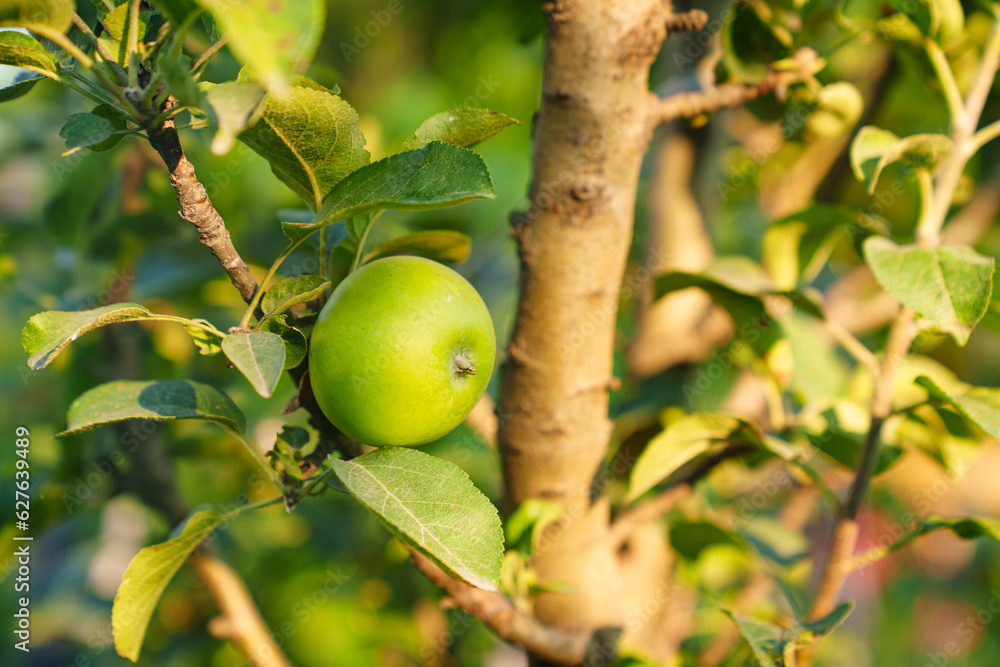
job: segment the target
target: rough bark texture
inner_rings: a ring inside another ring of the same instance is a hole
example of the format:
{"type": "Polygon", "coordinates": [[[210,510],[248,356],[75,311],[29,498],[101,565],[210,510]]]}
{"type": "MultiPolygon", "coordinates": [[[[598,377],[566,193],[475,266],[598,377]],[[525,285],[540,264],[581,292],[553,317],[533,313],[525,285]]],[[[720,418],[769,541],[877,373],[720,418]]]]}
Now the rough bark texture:
{"type": "Polygon", "coordinates": [[[482,590],[468,585],[450,576],[427,557],[411,548],[411,561],[432,583],[448,593],[454,604],[468,613],[482,620],[502,638],[517,645],[526,647],[540,658],[556,664],[578,664],[585,658],[590,636],[584,633],[566,632],[540,624],[536,619],[518,611],[507,597],[500,593],[482,590]]]}
{"type": "Polygon", "coordinates": [[[551,626],[586,630],[623,625],[622,582],[608,538],[608,502],[598,485],[612,425],[608,417],[608,392],[612,382],[612,353],[619,292],[630,243],[639,170],[650,136],[648,72],[664,38],[668,5],[660,0],[621,2],[614,0],[546,2],[547,27],[542,101],[535,128],[531,209],[513,221],[522,263],[519,306],[504,375],[499,438],[509,511],[531,497],[560,503],[565,509],[562,519],[548,530],[533,562],[542,583],[561,582],[574,593],[542,593],[533,610],[540,621],[551,626]]]}
{"type": "Polygon", "coordinates": [[[257,287],[255,280],[233,244],[223,219],[214,208],[203,185],[197,179],[194,167],[184,155],[173,119],[168,119],[158,128],[147,130],[150,143],[163,159],[170,174],[172,184],[177,194],[181,217],[190,222],[197,228],[200,242],[209,248],[227,274],[245,302],[249,303],[257,287]]]}

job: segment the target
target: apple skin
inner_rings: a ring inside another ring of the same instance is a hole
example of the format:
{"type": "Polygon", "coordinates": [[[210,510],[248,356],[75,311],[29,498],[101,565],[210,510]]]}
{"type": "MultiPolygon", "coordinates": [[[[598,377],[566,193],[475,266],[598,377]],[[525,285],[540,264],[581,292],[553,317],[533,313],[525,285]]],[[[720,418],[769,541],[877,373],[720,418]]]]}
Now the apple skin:
{"type": "Polygon", "coordinates": [[[443,436],[461,423],[485,391],[494,366],[496,350],[495,334],[489,311],[478,293],[462,276],[442,264],[420,257],[402,256],[378,259],[358,269],[339,284],[320,313],[313,330],[309,353],[310,380],[316,401],[329,420],[345,434],[365,444],[377,446],[409,446],[423,444],[443,436]]]}

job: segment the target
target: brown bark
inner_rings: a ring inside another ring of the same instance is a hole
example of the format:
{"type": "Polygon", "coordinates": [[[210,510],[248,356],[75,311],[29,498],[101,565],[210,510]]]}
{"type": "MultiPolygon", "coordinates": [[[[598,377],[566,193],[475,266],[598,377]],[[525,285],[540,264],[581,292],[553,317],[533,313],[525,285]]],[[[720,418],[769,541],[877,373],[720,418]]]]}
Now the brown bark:
{"type": "Polygon", "coordinates": [[[593,483],[601,472],[612,426],[608,416],[616,311],[631,235],[639,170],[653,121],[649,114],[648,72],[664,38],[668,4],[660,1],[570,0],[545,3],[548,22],[542,100],[535,129],[531,209],[514,220],[521,261],[520,300],[503,380],[499,440],[509,511],[529,498],[542,498],[563,505],[564,516],[548,530],[532,562],[542,583],[562,583],[574,593],[541,593],[534,604],[534,614],[546,625],[590,631],[623,624],[622,582],[608,537],[609,501],[593,483]]]}
{"type": "Polygon", "coordinates": [[[208,247],[225,271],[245,302],[249,303],[257,289],[257,285],[247,266],[235,248],[222,218],[214,208],[203,185],[198,181],[194,167],[186,158],[180,143],[174,120],[170,118],[164,121],[160,127],[147,130],[150,143],[164,161],[170,174],[171,182],[176,192],[181,216],[197,228],[200,242],[208,247]]]}
{"type": "Polygon", "coordinates": [[[447,592],[455,605],[483,621],[501,637],[507,641],[526,648],[534,655],[556,664],[578,664],[585,658],[590,636],[585,633],[564,631],[543,625],[536,619],[517,610],[509,599],[501,593],[482,590],[468,585],[450,576],[426,556],[411,548],[411,559],[415,566],[436,586],[447,592]]]}
{"type": "Polygon", "coordinates": [[[664,123],[683,118],[691,118],[726,108],[736,107],[772,91],[778,91],[780,96],[788,85],[801,79],[803,73],[796,71],[771,71],[760,83],[752,84],[726,83],[701,91],[681,93],[656,101],[653,118],[656,123],[664,123]]]}
{"type": "Polygon", "coordinates": [[[692,9],[687,11],[670,14],[667,19],[666,23],[666,27],[669,32],[692,32],[700,30],[705,26],[709,19],[708,15],[705,11],[698,9],[692,9]]]}

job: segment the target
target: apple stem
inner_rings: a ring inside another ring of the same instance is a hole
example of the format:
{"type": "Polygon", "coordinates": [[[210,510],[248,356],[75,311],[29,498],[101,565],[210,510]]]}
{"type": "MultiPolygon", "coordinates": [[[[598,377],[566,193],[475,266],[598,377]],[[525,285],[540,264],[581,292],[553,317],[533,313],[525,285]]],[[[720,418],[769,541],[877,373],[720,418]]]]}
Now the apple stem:
{"type": "Polygon", "coordinates": [[[464,353],[457,353],[454,358],[455,374],[458,376],[471,375],[475,375],[476,371],[473,362],[466,357],[464,353]]]}

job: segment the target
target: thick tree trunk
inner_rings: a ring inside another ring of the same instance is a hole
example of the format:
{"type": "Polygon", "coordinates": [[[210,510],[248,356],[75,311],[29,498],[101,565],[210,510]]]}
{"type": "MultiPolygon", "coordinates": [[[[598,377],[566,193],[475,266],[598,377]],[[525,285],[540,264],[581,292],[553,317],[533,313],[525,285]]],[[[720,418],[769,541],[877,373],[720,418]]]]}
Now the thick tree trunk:
{"type": "Polygon", "coordinates": [[[531,209],[513,220],[521,258],[520,300],[503,380],[499,442],[510,510],[531,497],[557,502],[565,508],[562,520],[549,529],[533,561],[542,583],[560,583],[570,591],[541,593],[533,611],[547,625],[587,630],[623,625],[622,581],[608,536],[608,502],[601,489],[602,469],[612,425],[608,417],[608,391],[613,385],[612,358],[619,293],[630,244],[639,169],[650,138],[652,99],[648,87],[648,70],[664,39],[668,4],[662,0],[566,0],[544,4],[548,22],[542,100],[535,127],[531,209]]]}

